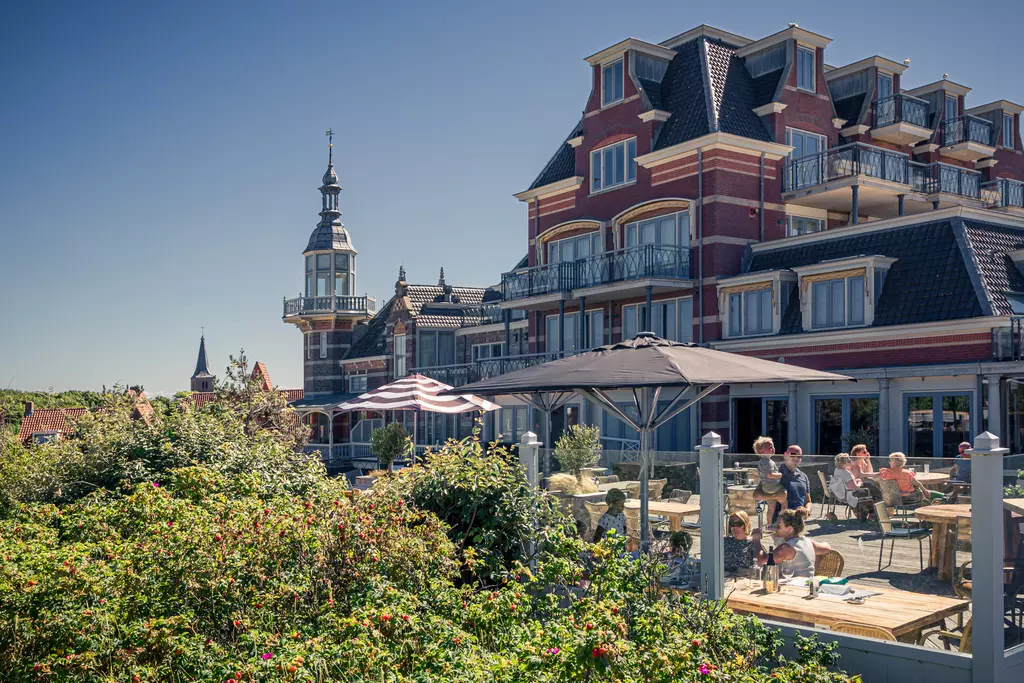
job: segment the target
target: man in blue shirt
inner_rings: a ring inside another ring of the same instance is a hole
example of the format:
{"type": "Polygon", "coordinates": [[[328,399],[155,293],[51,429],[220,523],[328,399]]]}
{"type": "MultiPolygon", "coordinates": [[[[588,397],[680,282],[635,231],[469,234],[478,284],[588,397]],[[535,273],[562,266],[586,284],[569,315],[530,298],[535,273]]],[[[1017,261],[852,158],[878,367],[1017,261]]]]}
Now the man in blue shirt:
{"type": "MultiPolygon", "coordinates": [[[[809,495],[810,483],[808,477],[799,468],[802,458],[802,448],[795,444],[788,447],[784,454],[781,483],[786,495],[787,509],[794,510],[801,508],[805,509],[810,517],[812,503],[809,495]]],[[[780,509],[776,509],[771,523],[774,527],[780,509]]]]}

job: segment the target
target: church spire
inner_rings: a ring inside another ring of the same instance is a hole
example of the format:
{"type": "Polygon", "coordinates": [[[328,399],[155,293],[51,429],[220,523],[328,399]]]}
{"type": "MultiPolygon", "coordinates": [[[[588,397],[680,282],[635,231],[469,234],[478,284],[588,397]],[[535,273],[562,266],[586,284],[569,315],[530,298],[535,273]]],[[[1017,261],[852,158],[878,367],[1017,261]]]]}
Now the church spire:
{"type": "Polygon", "coordinates": [[[322,179],[322,185],[319,189],[322,195],[322,210],[319,215],[321,216],[319,227],[341,226],[341,212],[339,206],[339,196],[342,189],[339,184],[338,177],[333,166],[333,130],[328,128],[325,133],[329,140],[329,156],[328,167],[322,179]]]}
{"type": "Polygon", "coordinates": [[[208,366],[207,354],[205,346],[205,335],[202,333],[195,370],[191,378],[191,390],[206,392],[212,390],[212,381],[214,377],[210,372],[208,366]]]}

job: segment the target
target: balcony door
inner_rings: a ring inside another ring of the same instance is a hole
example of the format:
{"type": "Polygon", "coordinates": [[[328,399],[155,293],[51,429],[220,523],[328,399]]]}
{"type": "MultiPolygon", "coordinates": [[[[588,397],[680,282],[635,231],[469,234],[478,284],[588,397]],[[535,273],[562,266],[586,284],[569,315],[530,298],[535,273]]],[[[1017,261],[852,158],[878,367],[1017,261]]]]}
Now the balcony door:
{"type": "Polygon", "coordinates": [[[819,154],[825,150],[827,143],[827,139],[821,135],[796,129],[787,128],[786,143],[794,148],[790,155],[790,189],[795,189],[812,186],[822,182],[822,160],[819,154]]]}
{"type": "MultiPolygon", "coordinates": [[[[601,282],[601,271],[600,264],[589,257],[601,253],[600,232],[592,232],[585,234],[554,241],[548,243],[548,264],[567,264],[580,261],[577,267],[572,268],[572,272],[566,273],[562,276],[572,278],[571,288],[589,286],[601,282]]],[[[554,267],[551,271],[552,275],[570,266],[554,267]]]]}
{"type": "Polygon", "coordinates": [[[625,231],[625,267],[629,277],[636,277],[642,274],[649,276],[678,276],[678,263],[681,258],[681,250],[672,247],[688,246],[689,240],[689,217],[686,211],[627,224],[625,231]],[[645,245],[657,245],[650,249],[640,249],[645,245]],[[659,250],[657,246],[666,246],[659,250]]]}
{"type": "Polygon", "coordinates": [[[960,394],[932,394],[907,396],[905,400],[906,438],[907,445],[906,452],[907,457],[937,457],[952,458],[957,455],[959,443],[972,440],[972,393],[962,393],[960,394]]]}

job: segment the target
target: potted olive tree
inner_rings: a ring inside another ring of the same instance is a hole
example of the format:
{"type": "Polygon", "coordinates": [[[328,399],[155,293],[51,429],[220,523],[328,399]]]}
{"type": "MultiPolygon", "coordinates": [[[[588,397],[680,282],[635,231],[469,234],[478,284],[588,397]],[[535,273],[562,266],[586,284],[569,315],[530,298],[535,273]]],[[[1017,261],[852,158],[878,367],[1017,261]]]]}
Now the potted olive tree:
{"type": "Polygon", "coordinates": [[[573,425],[556,441],[554,455],[562,470],[573,474],[578,481],[582,481],[582,472],[583,468],[596,464],[600,458],[602,448],[600,442],[599,430],[597,426],[579,425],[573,425]]]}
{"type": "Polygon", "coordinates": [[[357,478],[357,485],[371,486],[380,473],[392,471],[394,460],[412,452],[412,442],[408,434],[400,423],[394,422],[374,430],[370,436],[370,450],[377,457],[380,469],[363,476],[357,478]]]}

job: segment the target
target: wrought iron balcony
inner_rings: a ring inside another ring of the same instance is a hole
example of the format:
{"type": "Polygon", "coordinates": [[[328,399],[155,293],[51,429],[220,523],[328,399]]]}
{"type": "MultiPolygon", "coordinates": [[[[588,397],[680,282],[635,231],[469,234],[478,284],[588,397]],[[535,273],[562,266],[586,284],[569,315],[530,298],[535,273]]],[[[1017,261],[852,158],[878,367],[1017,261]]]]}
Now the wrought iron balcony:
{"type": "Polygon", "coordinates": [[[927,115],[928,105],[926,101],[904,93],[898,93],[873,101],[873,128],[879,128],[893,124],[902,122],[925,128],[927,127],[927,115]]]}
{"type": "Polygon", "coordinates": [[[965,115],[956,118],[944,121],[942,128],[942,138],[944,146],[952,146],[960,143],[971,142],[986,146],[993,146],[993,124],[985,119],[969,115],[965,115]]]}
{"type": "Polygon", "coordinates": [[[864,176],[904,184],[908,184],[908,155],[861,143],[852,143],[790,160],[786,169],[786,191],[792,191],[823,184],[840,179],[858,176],[864,176]]]}
{"type": "Polygon", "coordinates": [[[283,307],[283,318],[305,315],[334,313],[339,314],[358,314],[373,315],[376,310],[376,299],[368,296],[320,296],[318,297],[299,297],[292,299],[285,299],[283,307]]]}
{"type": "Polygon", "coordinates": [[[504,301],[518,300],[548,294],[565,292],[617,282],[624,282],[649,278],[660,278],[686,280],[691,278],[689,246],[646,244],[598,254],[568,262],[543,265],[502,274],[502,291],[504,301]]]}
{"type": "Polygon", "coordinates": [[[564,356],[573,355],[572,350],[562,353],[557,352],[529,354],[483,359],[471,363],[415,368],[410,372],[421,374],[452,386],[461,386],[469,383],[515,371],[550,361],[564,356]]]}
{"type": "Polygon", "coordinates": [[[976,199],[981,199],[981,173],[979,172],[939,162],[928,164],[910,162],[910,184],[913,190],[929,195],[939,193],[947,194],[976,199]]]}
{"type": "Polygon", "coordinates": [[[1024,208],[1024,183],[1015,180],[1004,178],[1001,178],[981,185],[983,196],[994,207],[1011,207],[1024,208]]]}

